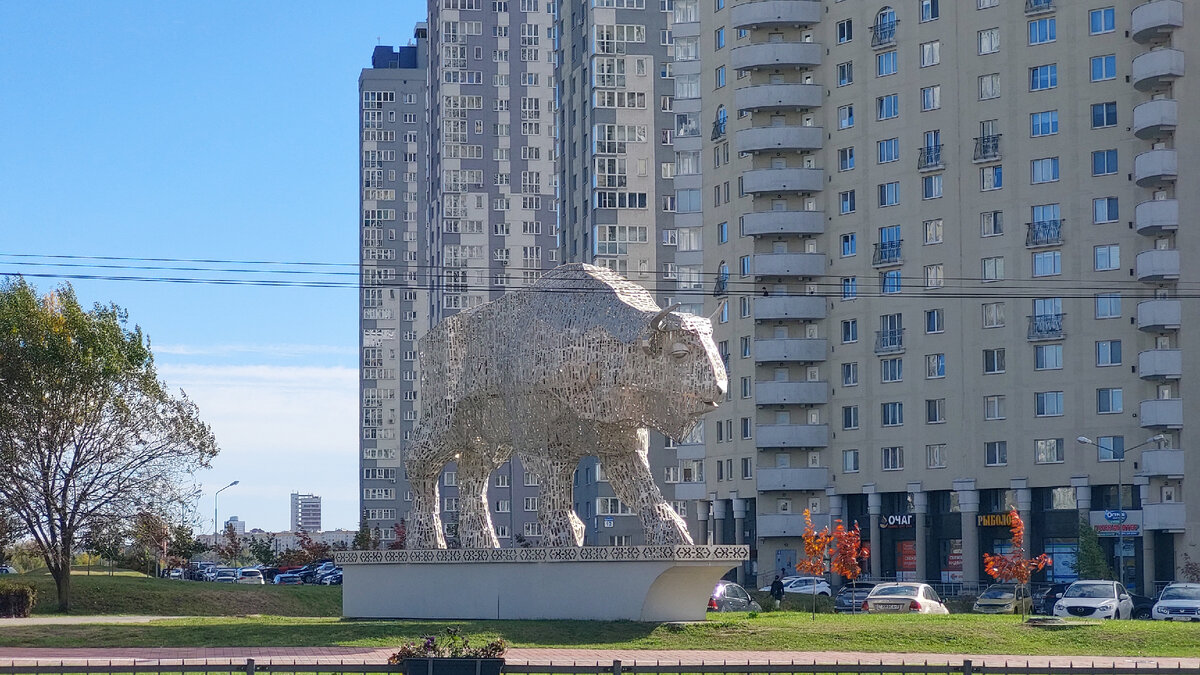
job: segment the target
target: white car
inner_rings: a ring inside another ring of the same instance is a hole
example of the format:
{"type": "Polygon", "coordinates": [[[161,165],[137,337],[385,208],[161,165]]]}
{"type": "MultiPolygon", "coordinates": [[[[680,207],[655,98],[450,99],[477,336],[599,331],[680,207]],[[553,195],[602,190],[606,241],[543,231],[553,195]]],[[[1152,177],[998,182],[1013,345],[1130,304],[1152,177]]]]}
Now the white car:
{"type": "Polygon", "coordinates": [[[877,584],[870,592],[863,604],[863,609],[869,613],[905,613],[950,614],[945,606],[936,592],[930,585],[921,583],[897,582],[877,584]]]}
{"type": "Polygon", "coordinates": [[[264,585],[265,581],[260,570],[253,568],[243,568],[238,571],[235,583],[240,584],[264,585]]]}
{"type": "Polygon", "coordinates": [[[815,586],[815,594],[827,596],[831,596],[831,588],[828,582],[822,579],[814,577],[800,577],[784,584],[784,593],[811,595],[814,593],[814,584],[815,586]]]}
{"type": "Polygon", "coordinates": [[[1171,583],[1164,588],[1153,607],[1151,616],[1155,620],[1200,621],[1200,583],[1171,583]]]}
{"type": "Polygon", "coordinates": [[[1135,604],[1122,583],[1105,580],[1083,580],[1072,583],[1056,602],[1053,608],[1053,616],[1060,617],[1121,619],[1132,619],[1135,604]]]}
{"type": "MultiPolygon", "coordinates": [[[[785,576],[781,578],[781,582],[785,587],[790,583],[795,580],[801,578],[797,576],[785,576]]],[[[769,582],[767,585],[759,589],[760,592],[769,592],[771,588],[771,584],[769,582]]]]}
{"type": "Polygon", "coordinates": [[[17,570],[13,567],[9,565],[0,565],[0,574],[16,574],[17,570]]]}

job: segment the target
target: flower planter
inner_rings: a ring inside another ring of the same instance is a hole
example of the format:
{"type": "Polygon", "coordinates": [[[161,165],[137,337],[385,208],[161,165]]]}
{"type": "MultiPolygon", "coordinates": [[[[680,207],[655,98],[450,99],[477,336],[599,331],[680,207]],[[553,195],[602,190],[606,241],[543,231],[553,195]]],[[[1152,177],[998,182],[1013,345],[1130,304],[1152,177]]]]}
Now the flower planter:
{"type": "Polygon", "coordinates": [[[403,668],[405,675],[500,675],[505,663],[504,658],[490,659],[458,658],[408,658],[403,660],[403,668]]]}

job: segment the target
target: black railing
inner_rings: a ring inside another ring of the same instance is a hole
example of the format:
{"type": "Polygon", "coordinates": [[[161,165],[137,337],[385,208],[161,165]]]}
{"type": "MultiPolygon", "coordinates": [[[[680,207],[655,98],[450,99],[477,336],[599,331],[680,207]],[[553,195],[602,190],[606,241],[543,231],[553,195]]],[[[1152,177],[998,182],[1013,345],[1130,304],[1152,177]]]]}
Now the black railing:
{"type": "Polygon", "coordinates": [[[891,242],[875,243],[872,264],[876,266],[900,264],[902,260],[901,253],[901,249],[902,241],[895,241],[891,242]]]}
{"type": "Polygon", "coordinates": [[[1054,11],[1055,9],[1055,5],[1053,0],[1026,0],[1025,9],[1025,14],[1035,14],[1054,11]]]}
{"type": "Polygon", "coordinates": [[[876,330],[875,353],[880,354],[900,352],[904,350],[904,329],[876,330]]]}
{"type": "Polygon", "coordinates": [[[1059,313],[1055,314],[1041,314],[1029,316],[1028,340],[1047,340],[1058,339],[1064,337],[1063,322],[1064,314],[1059,313]]]}
{"type": "Polygon", "coordinates": [[[1001,155],[1000,150],[1000,144],[1001,134],[994,135],[975,137],[975,146],[974,161],[987,161],[999,159],[1001,155]]]}
{"type": "Polygon", "coordinates": [[[710,140],[718,140],[726,134],[726,120],[714,120],[713,126],[710,140]]]}
{"type": "Polygon", "coordinates": [[[942,167],[942,154],[943,144],[928,146],[920,148],[918,160],[918,168],[922,170],[942,167]]]}
{"type": "Polygon", "coordinates": [[[875,24],[871,27],[872,33],[871,47],[876,48],[892,45],[896,43],[896,30],[898,22],[894,20],[875,24]]]}
{"type": "Polygon", "coordinates": [[[1062,220],[1056,219],[1028,223],[1026,246],[1031,247],[1049,246],[1062,244],[1062,220]]]}

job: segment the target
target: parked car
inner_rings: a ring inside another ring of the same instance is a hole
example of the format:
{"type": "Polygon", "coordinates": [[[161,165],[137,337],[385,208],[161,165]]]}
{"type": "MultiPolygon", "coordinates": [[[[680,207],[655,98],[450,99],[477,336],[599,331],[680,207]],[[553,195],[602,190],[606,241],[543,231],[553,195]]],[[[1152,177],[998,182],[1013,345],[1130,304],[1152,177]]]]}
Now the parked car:
{"type": "Polygon", "coordinates": [[[1134,608],[1132,618],[1136,620],[1150,620],[1152,617],[1152,612],[1156,599],[1147,596],[1131,593],[1130,596],[1134,604],[1134,608]]]}
{"type": "Polygon", "coordinates": [[[266,583],[271,583],[277,574],[281,573],[280,569],[276,567],[263,566],[259,568],[266,583]]]}
{"type": "Polygon", "coordinates": [[[237,570],[229,568],[220,568],[215,571],[213,581],[220,583],[232,583],[236,582],[238,575],[237,570]]]}
{"type": "Polygon", "coordinates": [[[175,580],[181,580],[184,578],[183,574],[183,570],[177,568],[173,568],[168,571],[168,578],[175,580]]]}
{"type": "Polygon", "coordinates": [[[303,583],[300,576],[296,574],[282,573],[274,576],[272,583],[276,585],[299,585],[303,583]]]}
{"type": "Polygon", "coordinates": [[[1118,582],[1102,580],[1083,580],[1072,583],[1055,603],[1053,612],[1056,617],[1084,617],[1118,619],[1132,619],[1134,607],[1133,601],[1123,585],[1118,582]]]}
{"type": "Polygon", "coordinates": [[[823,579],[815,577],[798,577],[789,582],[784,584],[784,592],[791,594],[798,594],[813,595],[815,586],[815,594],[829,597],[832,593],[829,583],[823,579]]]}
{"type": "Polygon", "coordinates": [[[725,580],[720,580],[716,584],[708,605],[708,610],[720,612],[741,611],[762,611],[761,606],[751,598],[745,589],[736,583],[725,580]]]}
{"type": "Polygon", "coordinates": [[[998,614],[996,613],[1014,614],[1019,613],[1023,614],[1032,613],[1032,601],[1027,586],[1023,584],[1012,584],[1004,583],[991,585],[980,594],[972,607],[972,611],[977,613],[998,614]]]}
{"type": "Polygon", "coordinates": [[[876,584],[870,582],[852,582],[842,586],[834,598],[834,612],[842,612],[857,613],[862,611],[863,603],[876,584]]]}
{"type": "Polygon", "coordinates": [[[322,575],[330,573],[336,569],[336,564],[332,562],[324,562],[301,575],[305,582],[311,584],[319,583],[322,575]]]}
{"type": "Polygon", "coordinates": [[[0,565],[0,574],[16,574],[17,570],[13,567],[9,565],[0,565]]]}
{"type": "Polygon", "coordinates": [[[1195,621],[1200,621],[1200,583],[1171,583],[1166,586],[1160,594],[1152,609],[1152,618],[1156,620],[1195,621]]]}
{"type": "Polygon", "coordinates": [[[242,584],[261,585],[265,583],[261,571],[256,568],[243,568],[238,570],[236,584],[242,584]]]}
{"type": "Polygon", "coordinates": [[[319,584],[323,584],[325,579],[334,574],[341,574],[342,570],[341,566],[336,566],[330,569],[323,571],[319,568],[314,575],[314,583],[319,584]]]}
{"type": "Polygon", "coordinates": [[[1038,590],[1033,593],[1033,613],[1043,615],[1051,615],[1055,604],[1058,598],[1071,585],[1068,583],[1055,583],[1038,590]]]}
{"type": "Polygon", "coordinates": [[[908,613],[949,614],[948,610],[932,587],[927,584],[919,583],[897,582],[878,584],[871,590],[863,604],[864,610],[870,613],[908,613]]]}
{"type": "Polygon", "coordinates": [[[342,585],[343,579],[343,574],[339,567],[339,570],[323,576],[319,583],[322,585],[342,585]]]}

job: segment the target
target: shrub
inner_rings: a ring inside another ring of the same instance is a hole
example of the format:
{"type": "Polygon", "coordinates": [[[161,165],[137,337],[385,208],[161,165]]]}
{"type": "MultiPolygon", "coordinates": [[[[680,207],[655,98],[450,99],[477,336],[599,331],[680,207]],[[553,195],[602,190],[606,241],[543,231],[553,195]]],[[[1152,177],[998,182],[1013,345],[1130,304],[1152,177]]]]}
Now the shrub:
{"type": "Polygon", "coordinates": [[[37,595],[36,589],[33,585],[27,584],[0,581],[0,617],[14,617],[23,618],[29,616],[35,604],[37,595]]]}
{"type": "MultiPolygon", "coordinates": [[[[807,594],[785,593],[779,611],[775,607],[775,601],[768,592],[754,591],[749,591],[751,596],[762,608],[763,612],[784,611],[811,612],[813,608],[813,597],[807,594]]],[[[834,613],[834,603],[832,598],[824,595],[816,595],[816,613],[834,613]]]]}
{"type": "Polygon", "coordinates": [[[463,635],[458,628],[447,627],[441,636],[426,635],[420,643],[409,642],[402,645],[399,650],[388,659],[389,664],[399,664],[408,658],[448,658],[493,659],[501,658],[508,650],[508,643],[502,639],[497,639],[478,647],[471,647],[467,636],[463,635]]]}
{"type": "Polygon", "coordinates": [[[952,614],[970,613],[978,596],[969,594],[954,596],[942,596],[943,603],[952,614]]]}

